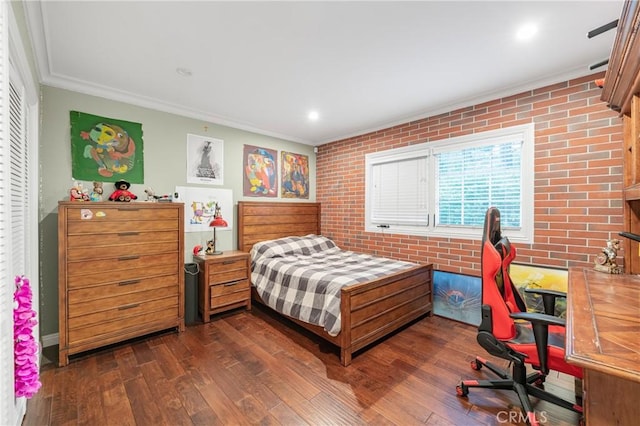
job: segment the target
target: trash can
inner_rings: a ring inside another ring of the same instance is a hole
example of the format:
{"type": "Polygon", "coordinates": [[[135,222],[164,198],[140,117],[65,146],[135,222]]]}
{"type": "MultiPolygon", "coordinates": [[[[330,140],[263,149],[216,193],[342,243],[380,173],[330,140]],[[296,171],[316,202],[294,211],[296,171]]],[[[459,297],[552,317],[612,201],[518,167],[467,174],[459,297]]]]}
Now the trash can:
{"type": "Polygon", "coordinates": [[[195,324],[198,320],[198,278],[199,268],[197,263],[186,263],[184,268],[185,270],[185,324],[190,325],[195,324]]]}

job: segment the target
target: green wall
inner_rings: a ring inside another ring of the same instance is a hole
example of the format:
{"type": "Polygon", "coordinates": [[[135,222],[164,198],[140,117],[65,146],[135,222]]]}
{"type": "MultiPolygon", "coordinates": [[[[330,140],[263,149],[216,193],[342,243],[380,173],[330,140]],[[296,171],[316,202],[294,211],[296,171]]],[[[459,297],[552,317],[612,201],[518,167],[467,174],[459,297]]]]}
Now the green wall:
{"type": "MultiPolygon", "coordinates": [[[[65,90],[44,86],[42,90],[39,157],[40,155],[40,260],[41,264],[40,303],[40,318],[41,336],[51,335],[58,332],[57,206],[59,201],[68,199],[69,189],[72,185],[69,112],[73,110],[106,117],[141,123],[144,134],[144,184],[134,185],[130,188],[141,200],[145,199],[144,189],[150,186],[159,194],[171,193],[176,186],[232,189],[234,206],[241,200],[262,200],[254,197],[242,197],[243,148],[245,144],[308,155],[310,162],[310,201],[315,201],[316,192],[315,179],[315,155],[311,146],[163,112],[65,90]],[[224,186],[213,186],[186,183],[186,139],[188,133],[224,140],[224,186]]],[[[203,244],[211,235],[207,233],[186,233],[185,244],[185,262],[190,262],[192,248],[197,244],[203,244]]],[[[237,249],[237,225],[234,230],[219,232],[218,239],[220,250],[237,249]]],[[[114,186],[110,183],[105,183],[105,196],[111,194],[114,186]]],[[[84,182],[85,187],[91,188],[90,182],[84,182]]]]}

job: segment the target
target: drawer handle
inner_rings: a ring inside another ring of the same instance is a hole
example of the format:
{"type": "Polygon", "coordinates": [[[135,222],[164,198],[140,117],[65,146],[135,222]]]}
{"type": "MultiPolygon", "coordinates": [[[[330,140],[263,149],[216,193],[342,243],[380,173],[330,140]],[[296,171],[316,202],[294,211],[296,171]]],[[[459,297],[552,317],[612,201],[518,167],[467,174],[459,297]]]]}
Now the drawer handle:
{"type": "Polygon", "coordinates": [[[230,283],[225,283],[224,286],[226,287],[233,286],[239,284],[238,282],[232,282],[230,283]]]}
{"type": "Polygon", "coordinates": [[[229,261],[223,261],[222,264],[225,265],[232,264],[236,261],[231,260],[229,261]]]}
{"type": "Polygon", "coordinates": [[[122,261],[133,260],[139,259],[139,256],[123,256],[118,258],[118,261],[122,261]]]}
{"type": "Polygon", "coordinates": [[[120,236],[134,236],[139,235],[139,232],[131,231],[133,232],[123,232],[117,234],[120,236]]]}
{"type": "Polygon", "coordinates": [[[140,280],[131,280],[127,281],[123,281],[118,283],[119,286],[123,286],[135,284],[140,283],[140,280]]]}
{"type": "Polygon", "coordinates": [[[125,305],[118,308],[118,310],[126,310],[138,307],[141,304],[137,303],[135,304],[125,305]]]}

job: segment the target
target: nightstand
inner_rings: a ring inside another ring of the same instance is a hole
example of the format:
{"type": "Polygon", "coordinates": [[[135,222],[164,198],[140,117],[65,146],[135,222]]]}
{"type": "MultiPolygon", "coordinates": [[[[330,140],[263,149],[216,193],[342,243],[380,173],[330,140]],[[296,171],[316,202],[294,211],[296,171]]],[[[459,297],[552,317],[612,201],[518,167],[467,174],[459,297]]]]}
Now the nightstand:
{"type": "Polygon", "coordinates": [[[251,310],[250,267],[249,254],[241,251],[226,251],[221,255],[202,255],[192,257],[199,266],[199,288],[198,307],[204,323],[209,322],[211,315],[244,306],[247,310],[251,310]]]}

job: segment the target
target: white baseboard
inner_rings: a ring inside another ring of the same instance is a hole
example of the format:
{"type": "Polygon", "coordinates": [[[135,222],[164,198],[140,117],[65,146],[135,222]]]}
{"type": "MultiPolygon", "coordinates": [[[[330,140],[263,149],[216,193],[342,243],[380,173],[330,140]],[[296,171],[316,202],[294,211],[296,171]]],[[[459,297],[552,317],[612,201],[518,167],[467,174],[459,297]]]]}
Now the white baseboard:
{"type": "Polygon", "coordinates": [[[53,334],[49,334],[49,335],[42,336],[42,347],[47,347],[57,345],[59,342],[59,336],[58,332],[53,334]]]}

